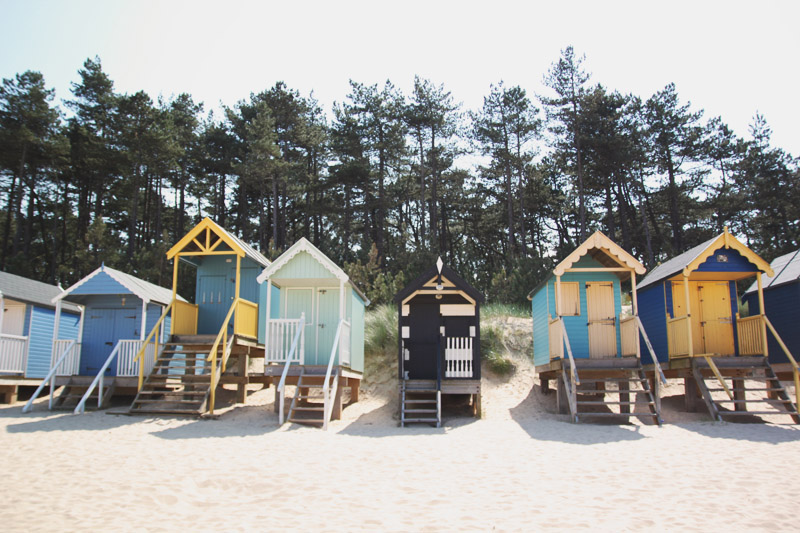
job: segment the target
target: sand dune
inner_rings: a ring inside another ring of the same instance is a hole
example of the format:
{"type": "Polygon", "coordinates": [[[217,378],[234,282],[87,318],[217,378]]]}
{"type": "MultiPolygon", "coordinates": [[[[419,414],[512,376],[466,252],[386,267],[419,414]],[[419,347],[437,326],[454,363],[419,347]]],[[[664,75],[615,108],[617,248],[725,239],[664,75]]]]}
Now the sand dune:
{"type": "Polygon", "coordinates": [[[484,382],[484,420],[450,416],[442,428],[397,428],[395,382],[372,383],[362,401],[345,409],[343,419],[332,423],[329,432],[293,425],[278,426],[272,407],[272,391],[253,391],[247,406],[228,406],[219,419],[138,418],[95,412],[81,416],[47,411],[44,399],[30,415],[20,413],[21,404],[0,407],[1,467],[5,477],[1,492],[4,531],[144,530],[370,530],[409,531],[586,529],[591,530],[797,530],[795,505],[800,486],[800,429],[787,423],[736,424],[711,422],[702,414],[679,413],[678,385],[667,390],[665,418],[672,423],[660,428],[646,423],[573,425],[554,412],[554,395],[541,395],[531,368],[522,363],[511,380],[488,376],[484,382]]]}

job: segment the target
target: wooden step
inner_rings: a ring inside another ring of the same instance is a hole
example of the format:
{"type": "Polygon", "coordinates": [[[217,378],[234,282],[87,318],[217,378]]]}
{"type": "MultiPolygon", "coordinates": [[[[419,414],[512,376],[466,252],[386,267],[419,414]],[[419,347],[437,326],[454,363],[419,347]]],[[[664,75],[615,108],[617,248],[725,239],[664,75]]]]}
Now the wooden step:
{"type": "Polygon", "coordinates": [[[178,404],[193,404],[202,403],[202,400],[190,400],[178,399],[167,398],[163,399],[139,399],[134,402],[136,404],[157,404],[161,403],[178,404]]]}
{"type": "Polygon", "coordinates": [[[406,418],[405,420],[404,418],[404,423],[423,423],[438,424],[438,420],[435,418],[406,418]]]}
{"type": "Polygon", "coordinates": [[[407,409],[403,412],[408,413],[437,413],[437,409],[407,409]]]}

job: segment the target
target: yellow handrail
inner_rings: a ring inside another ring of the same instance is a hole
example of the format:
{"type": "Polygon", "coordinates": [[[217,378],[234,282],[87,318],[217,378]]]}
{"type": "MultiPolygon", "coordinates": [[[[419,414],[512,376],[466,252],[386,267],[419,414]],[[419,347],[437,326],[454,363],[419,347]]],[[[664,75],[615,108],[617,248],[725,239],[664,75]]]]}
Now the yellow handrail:
{"type": "MultiPolygon", "coordinates": [[[[209,404],[209,411],[213,416],[215,403],[215,391],[217,383],[217,352],[220,342],[223,342],[223,346],[227,346],[227,331],[229,323],[236,309],[238,303],[240,299],[238,298],[233,301],[229,310],[222,324],[222,326],[211,349],[207,358],[207,361],[211,362],[211,384],[209,404]]],[[[225,366],[228,359],[223,352],[223,357],[221,373],[225,373],[225,366]]]]}
{"type": "Polygon", "coordinates": [[[800,369],[798,368],[798,364],[781,338],[769,320],[766,315],[762,315],[765,323],[783,350],[790,362],[793,368],[793,373],[796,397],[796,408],[800,410],[800,369]]]}
{"type": "MultiPolygon", "coordinates": [[[[166,317],[170,312],[174,306],[175,300],[173,300],[166,308],[150,333],[144,341],[143,340],[142,346],[134,358],[132,362],[139,362],[139,367],[138,390],[141,390],[143,384],[144,374],[144,361],[143,357],[147,346],[166,317]]],[[[157,347],[154,353],[158,353],[157,347]]]]}
{"type": "Polygon", "coordinates": [[[707,355],[703,355],[704,358],[713,372],[727,394],[731,400],[735,400],[734,394],[731,391],[725,382],[723,377],[720,372],[718,368],[711,358],[711,357],[707,355]]]}

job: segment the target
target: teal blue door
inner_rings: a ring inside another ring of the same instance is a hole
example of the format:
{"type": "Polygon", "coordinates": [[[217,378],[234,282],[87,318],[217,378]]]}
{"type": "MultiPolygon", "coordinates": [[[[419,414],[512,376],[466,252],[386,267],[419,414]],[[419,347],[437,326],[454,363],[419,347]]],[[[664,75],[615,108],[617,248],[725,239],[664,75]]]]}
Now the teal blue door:
{"type": "MultiPolygon", "coordinates": [[[[339,288],[330,288],[326,289],[318,289],[318,296],[317,317],[318,327],[317,350],[319,360],[318,364],[327,365],[329,361],[339,321],[339,288]]],[[[334,364],[338,364],[338,355],[334,364]]]]}
{"type": "Polygon", "coordinates": [[[199,290],[197,295],[198,313],[198,334],[217,334],[230,308],[231,302],[231,288],[227,285],[232,285],[227,280],[227,275],[202,275],[199,280],[199,290]]]}

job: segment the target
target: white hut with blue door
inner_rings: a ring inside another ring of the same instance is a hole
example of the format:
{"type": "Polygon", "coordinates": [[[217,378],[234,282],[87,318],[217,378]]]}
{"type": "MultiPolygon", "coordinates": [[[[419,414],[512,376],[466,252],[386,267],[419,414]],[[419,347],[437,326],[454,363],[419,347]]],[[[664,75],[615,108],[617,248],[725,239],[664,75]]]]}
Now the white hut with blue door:
{"type": "MultiPolygon", "coordinates": [[[[228,384],[237,385],[237,403],[245,403],[248,383],[270,383],[263,373],[251,370],[250,359],[263,357],[263,345],[258,344],[259,288],[256,279],[260,271],[272,263],[255,249],[208,218],[204,218],[167,252],[167,259],[173,261],[173,279],[170,304],[145,339],[146,343],[159,336],[165,320],[170,317],[169,335],[150,372],[140,375],[138,393],[130,409],[130,414],[181,414],[197,416],[214,412],[216,388],[228,384]],[[185,302],[176,295],[179,281],[179,263],[194,268],[195,282],[194,303],[185,302]]],[[[136,358],[145,357],[141,348],[136,358]]]]}
{"type": "MultiPolygon", "coordinates": [[[[641,362],[639,337],[643,332],[637,317],[636,275],[644,274],[646,268],[626,251],[598,230],[557,265],[549,276],[528,295],[532,306],[534,363],[544,390],[549,390],[549,380],[556,380],[559,411],[570,413],[572,419],[603,416],[622,417],[638,416],[647,417],[660,424],[658,392],[646,376],[641,362]],[[622,310],[622,282],[630,282],[631,313],[624,315],[622,310]],[[635,398],[640,395],[645,399],[646,410],[637,412],[635,398]]],[[[647,349],[652,362],[655,355],[647,349]]]]}
{"type": "Polygon", "coordinates": [[[480,305],[484,300],[484,296],[439,259],[436,264],[424,272],[402,290],[396,294],[394,300],[398,307],[399,346],[398,361],[400,384],[400,424],[423,423],[440,426],[442,421],[442,396],[469,396],[474,416],[481,417],[480,305]]]}
{"type": "MultiPolygon", "coordinates": [[[[59,287],[5,272],[0,272],[0,397],[7,402],[13,402],[16,398],[19,386],[37,386],[47,374],[50,367],[54,328],[56,324],[56,310],[52,300],[63,290],[59,287]]],[[[64,302],[61,307],[62,313],[58,338],[75,340],[78,336],[81,318],[81,308],[69,302],[64,302]]]]}
{"type": "MultiPolygon", "coordinates": [[[[114,394],[135,394],[140,373],[139,364],[134,358],[141,348],[147,332],[152,329],[172,299],[172,290],[158,286],[121,271],[103,265],[52,299],[57,308],[56,323],[63,321],[63,302],[70,301],[82,306],[84,313],[82,328],[76,341],[60,337],[53,343],[50,372],[57,386],[63,386],[60,396],[50,403],[52,408],[66,408],[81,412],[87,407],[106,407],[114,394]]],[[[170,323],[169,316],[162,323],[160,334],[149,342],[145,352],[145,372],[149,372],[152,368],[158,346],[163,345],[170,323]]]]}
{"type": "Polygon", "coordinates": [[[288,411],[288,421],[322,425],[326,429],[329,420],[339,418],[341,414],[343,388],[350,388],[350,402],[358,401],[358,392],[364,369],[364,322],[365,308],[370,302],[342,269],[305,238],[300,238],[257,277],[261,284],[259,331],[259,341],[265,348],[265,374],[279,380],[276,389],[276,406],[282,423],[284,415],[283,403],[285,384],[295,384],[296,390],[288,411]],[[267,317],[266,310],[278,310],[277,314],[267,317]]]}
{"type": "Polygon", "coordinates": [[[699,408],[698,397],[702,398],[711,416],[718,421],[726,417],[760,414],[790,414],[796,422],[800,422],[796,409],[767,359],[768,322],[763,314],[739,317],[737,284],[755,279],[757,296],[763,310],[763,275],[773,276],[774,272],[768,263],[724,229],[722,233],[656,267],[643,279],[639,287],[641,319],[658,356],[659,366],[668,377],[684,378],[686,407],[691,411],[699,408]],[[755,410],[748,410],[748,404],[755,405],[755,410]],[[746,389],[756,383],[755,389],[746,389]]]}

